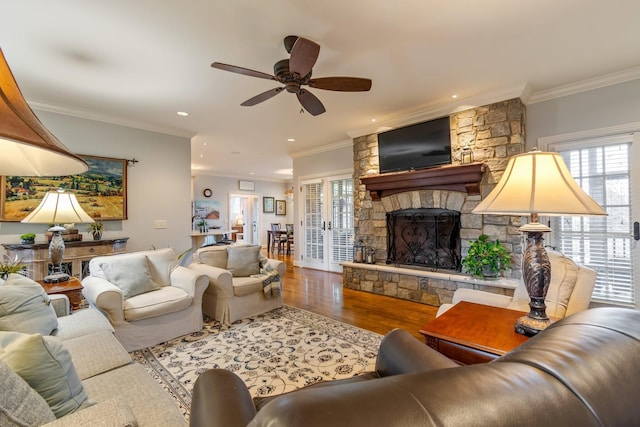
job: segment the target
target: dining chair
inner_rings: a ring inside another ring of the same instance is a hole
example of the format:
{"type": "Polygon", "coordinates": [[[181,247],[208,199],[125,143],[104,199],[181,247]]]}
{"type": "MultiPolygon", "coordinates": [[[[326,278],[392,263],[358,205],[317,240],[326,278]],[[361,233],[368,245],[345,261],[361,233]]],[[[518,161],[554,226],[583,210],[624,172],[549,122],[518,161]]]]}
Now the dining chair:
{"type": "Polygon", "coordinates": [[[287,241],[286,233],[282,233],[281,229],[281,225],[278,223],[271,223],[272,239],[273,244],[271,247],[271,251],[273,252],[277,245],[278,253],[284,252],[284,248],[287,241]]]}

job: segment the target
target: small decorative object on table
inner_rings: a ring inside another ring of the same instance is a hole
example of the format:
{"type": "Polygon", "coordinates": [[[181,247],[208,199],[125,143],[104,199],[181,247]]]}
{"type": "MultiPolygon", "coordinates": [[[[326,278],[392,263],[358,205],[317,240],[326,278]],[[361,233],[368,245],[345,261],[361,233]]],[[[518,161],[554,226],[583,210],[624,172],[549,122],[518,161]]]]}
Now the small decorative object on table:
{"type": "Polygon", "coordinates": [[[510,267],[511,259],[509,252],[506,249],[498,240],[490,241],[488,235],[482,234],[477,240],[472,242],[469,248],[468,254],[462,261],[462,265],[468,273],[474,276],[484,278],[495,278],[500,277],[504,270],[510,267]]]}
{"type": "Polygon", "coordinates": [[[35,237],[36,237],[34,233],[25,233],[20,236],[21,240],[23,244],[33,244],[35,241],[35,237]]]}
{"type": "Polygon", "coordinates": [[[96,221],[92,223],[89,223],[89,230],[93,236],[93,240],[101,240],[104,229],[104,223],[99,221],[96,221]]]}

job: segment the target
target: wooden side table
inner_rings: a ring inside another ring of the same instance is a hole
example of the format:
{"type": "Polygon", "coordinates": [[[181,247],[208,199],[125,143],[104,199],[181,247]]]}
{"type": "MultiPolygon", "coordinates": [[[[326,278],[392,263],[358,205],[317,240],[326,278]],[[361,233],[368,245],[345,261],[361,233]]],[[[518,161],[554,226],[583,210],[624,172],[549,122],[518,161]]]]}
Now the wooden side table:
{"type": "Polygon", "coordinates": [[[55,294],[65,294],[69,299],[72,310],[76,310],[83,307],[84,302],[82,292],[83,287],[80,281],[72,275],[68,281],[55,283],[46,283],[41,280],[37,282],[44,288],[46,293],[50,295],[55,294]]]}
{"type": "Polygon", "coordinates": [[[446,312],[421,328],[419,332],[425,337],[425,343],[450,358],[464,364],[484,363],[494,359],[508,352],[526,341],[528,337],[515,333],[514,326],[517,319],[527,313],[502,308],[466,302],[459,302],[446,312]]]}

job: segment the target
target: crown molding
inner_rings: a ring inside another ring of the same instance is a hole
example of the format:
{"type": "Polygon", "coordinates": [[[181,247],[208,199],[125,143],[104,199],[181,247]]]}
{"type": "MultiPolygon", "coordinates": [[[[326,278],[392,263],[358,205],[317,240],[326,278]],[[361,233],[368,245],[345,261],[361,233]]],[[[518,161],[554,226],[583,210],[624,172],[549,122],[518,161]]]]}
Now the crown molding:
{"type": "Polygon", "coordinates": [[[444,105],[440,104],[417,110],[409,110],[398,113],[393,118],[360,128],[347,131],[348,135],[353,138],[380,132],[449,115],[453,113],[514,98],[520,98],[529,92],[528,85],[526,83],[511,87],[498,90],[471,97],[464,98],[453,101],[444,105]]]}
{"type": "Polygon", "coordinates": [[[151,126],[145,123],[125,120],[109,116],[55,106],[48,104],[35,101],[28,101],[28,103],[33,109],[65,115],[73,117],[91,120],[117,125],[155,132],[175,136],[186,138],[191,138],[196,135],[196,132],[189,131],[167,127],[151,126]]]}
{"type": "Polygon", "coordinates": [[[597,77],[576,82],[554,88],[533,93],[528,104],[532,104],[545,101],[580,93],[630,81],[640,78],[640,66],[624,70],[597,77]]]}
{"type": "Polygon", "coordinates": [[[353,141],[349,139],[321,146],[289,153],[289,155],[292,159],[304,157],[334,150],[348,147],[352,147],[353,141]]]}

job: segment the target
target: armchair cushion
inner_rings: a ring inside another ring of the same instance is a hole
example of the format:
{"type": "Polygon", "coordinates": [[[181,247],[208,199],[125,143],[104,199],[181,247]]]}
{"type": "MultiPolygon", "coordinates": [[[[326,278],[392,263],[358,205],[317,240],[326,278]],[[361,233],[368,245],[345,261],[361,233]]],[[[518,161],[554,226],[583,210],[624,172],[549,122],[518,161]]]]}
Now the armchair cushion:
{"type": "Polygon", "coordinates": [[[126,321],[131,322],[143,319],[155,317],[183,310],[189,307],[192,302],[192,298],[186,291],[174,286],[166,286],[158,289],[157,291],[144,293],[125,300],[124,305],[124,317],[126,321]]]}
{"type": "Polygon", "coordinates": [[[231,273],[233,277],[246,277],[251,275],[260,273],[259,256],[261,247],[257,245],[253,246],[231,246],[227,248],[227,268],[231,273]]]}
{"type": "Polygon", "coordinates": [[[126,299],[145,293],[160,289],[160,287],[153,279],[147,257],[141,254],[132,254],[127,257],[115,257],[106,262],[101,263],[100,266],[107,280],[115,285],[123,291],[124,297],[126,299]]]}
{"type": "MultiPolygon", "coordinates": [[[[559,252],[548,250],[547,253],[552,266],[551,269],[552,273],[547,294],[545,298],[546,310],[548,315],[560,318],[565,317],[570,298],[578,280],[579,267],[576,263],[559,252]]],[[[522,311],[529,311],[529,304],[530,298],[522,281],[515,290],[513,299],[507,308],[522,311]]]]}
{"type": "Polygon", "coordinates": [[[0,287],[0,331],[15,331],[32,334],[37,333],[48,335],[58,327],[57,316],[50,302],[50,298],[38,283],[24,276],[17,274],[10,274],[6,281],[0,287]]]}
{"type": "Polygon", "coordinates": [[[17,332],[0,332],[0,358],[44,398],[55,415],[59,418],[80,408],[88,399],[78,375],[72,362],[70,354],[63,345],[61,341],[55,337],[36,334],[25,334],[17,332]]]}

